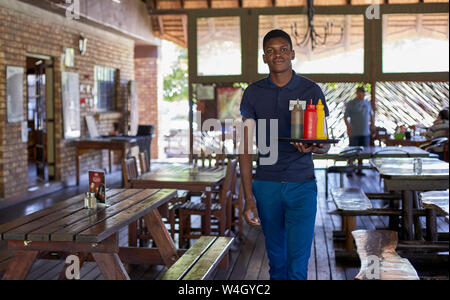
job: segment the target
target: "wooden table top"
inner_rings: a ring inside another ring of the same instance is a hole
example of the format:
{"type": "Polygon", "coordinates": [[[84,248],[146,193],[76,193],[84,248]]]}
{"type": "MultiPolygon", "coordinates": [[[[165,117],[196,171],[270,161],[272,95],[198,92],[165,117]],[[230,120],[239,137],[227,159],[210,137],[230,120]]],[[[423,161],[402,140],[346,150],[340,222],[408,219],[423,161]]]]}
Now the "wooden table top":
{"type": "Polygon", "coordinates": [[[119,145],[128,144],[137,144],[137,138],[133,137],[100,137],[96,138],[84,138],[74,139],[73,142],[74,142],[76,146],[80,147],[99,146],[103,146],[113,144],[121,144],[119,145]]]}
{"type": "MultiPolygon", "coordinates": [[[[430,153],[420,148],[411,146],[401,147],[391,147],[370,146],[368,147],[361,147],[363,149],[357,153],[354,157],[361,159],[367,159],[377,157],[429,157],[430,153]]],[[[359,147],[331,147],[327,154],[315,154],[312,156],[316,159],[346,159],[341,152],[359,147]]]]}
{"type": "Polygon", "coordinates": [[[408,180],[408,179],[421,180],[449,179],[449,165],[448,163],[435,158],[419,158],[422,162],[422,171],[420,172],[414,170],[414,158],[371,158],[371,163],[378,171],[382,178],[408,180]]]}
{"type": "Polygon", "coordinates": [[[1,240],[40,241],[77,242],[99,243],[129,224],[152,211],[176,196],[176,191],[171,189],[111,189],[106,192],[107,198],[106,202],[107,206],[99,206],[96,210],[84,209],[84,195],[79,195],[58,203],[52,206],[2,225],[0,225],[0,236],[1,240]]]}
{"type": "Polygon", "coordinates": [[[152,171],[139,176],[138,179],[130,180],[132,184],[137,182],[156,183],[173,183],[210,184],[216,184],[224,180],[226,173],[226,167],[221,166],[219,167],[198,167],[196,173],[193,173],[190,169],[188,165],[183,165],[175,164],[152,171]]]}

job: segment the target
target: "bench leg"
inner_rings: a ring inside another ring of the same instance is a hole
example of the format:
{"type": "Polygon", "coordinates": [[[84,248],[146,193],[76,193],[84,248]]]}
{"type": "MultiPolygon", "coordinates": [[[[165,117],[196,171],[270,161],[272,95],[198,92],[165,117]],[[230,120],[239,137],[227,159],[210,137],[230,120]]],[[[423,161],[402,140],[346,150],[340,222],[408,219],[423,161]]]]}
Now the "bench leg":
{"type": "Polygon", "coordinates": [[[354,247],[354,239],[352,235],[352,231],[356,230],[356,216],[344,216],[343,219],[343,224],[345,224],[345,226],[343,229],[345,233],[346,237],[345,242],[345,247],[346,251],[353,251],[354,247]]]}
{"type": "Polygon", "coordinates": [[[31,268],[39,253],[39,251],[28,250],[17,250],[14,255],[14,256],[10,262],[6,271],[2,279],[3,280],[24,280],[28,274],[31,268]]]}

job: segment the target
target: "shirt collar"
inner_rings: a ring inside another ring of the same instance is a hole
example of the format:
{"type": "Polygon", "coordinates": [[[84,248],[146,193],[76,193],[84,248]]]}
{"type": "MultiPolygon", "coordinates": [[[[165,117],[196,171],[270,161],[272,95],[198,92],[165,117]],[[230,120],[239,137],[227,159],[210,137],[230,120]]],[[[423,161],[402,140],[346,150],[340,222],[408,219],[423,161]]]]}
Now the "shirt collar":
{"type": "Polygon", "coordinates": [[[268,76],[264,82],[264,84],[266,87],[273,88],[279,88],[283,89],[286,88],[290,90],[294,90],[299,85],[300,81],[300,75],[299,77],[293,69],[292,71],[293,75],[291,79],[285,86],[281,87],[277,86],[270,78],[270,75],[268,76]]]}

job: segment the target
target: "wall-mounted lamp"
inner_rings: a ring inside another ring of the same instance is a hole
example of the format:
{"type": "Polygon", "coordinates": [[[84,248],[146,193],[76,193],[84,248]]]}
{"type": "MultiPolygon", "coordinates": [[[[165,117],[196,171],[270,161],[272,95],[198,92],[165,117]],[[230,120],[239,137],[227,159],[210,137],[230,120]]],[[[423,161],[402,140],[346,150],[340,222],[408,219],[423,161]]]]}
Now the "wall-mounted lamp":
{"type": "Polygon", "coordinates": [[[80,54],[83,55],[84,55],[87,49],[87,45],[88,39],[84,37],[81,35],[80,34],[79,42],[79,46],[80,54]]]}

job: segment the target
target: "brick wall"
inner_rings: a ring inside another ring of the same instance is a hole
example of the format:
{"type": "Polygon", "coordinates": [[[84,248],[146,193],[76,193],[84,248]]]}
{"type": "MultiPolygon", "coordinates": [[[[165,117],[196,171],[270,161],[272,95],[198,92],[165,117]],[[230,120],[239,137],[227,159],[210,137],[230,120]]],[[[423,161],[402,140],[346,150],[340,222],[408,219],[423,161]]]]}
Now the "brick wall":
{"type": "MultiPolygon", "coordinates": [[[[75,169],[74,149],[73,142],[64,139],[63,131],[61,91],[61,70],[79,73],[80,84],[94,86],[94,66],[98,65],[112,68],[120,69],[120,82],[134,80],[134,41],[130,39],[82,24],[70,22],[63,17],[46,12],[35,13],[35,11],[17,11],[0,6],[0,156],[0,198],[13,196],[22,192],[27,189],[27,144],[21,142],[21,130],[20,123],[6,123],[6,66],[11,65],[26,68],[26,61],[27,53],[39,54],[52,57],[54,68],[54,90],[56,161],[56,179],[69,183],[74,183],[75,169]],[[64,68],[61,59],[64,47],[75,48],[75,66],[71,68],[64,68]],[[77,49],[80,33],[88,39],[87,53],[82,56],[77,49]]],[[[81,156],[81,174],[92,168],[106,168],[107,156],[99,151],[93,151],[81,156]]],[[[106,134],[113,130],[112,123],[123,121],[122,114],[96,114],[100,134],[106,134]]],[[[95,114],[86,107],[81,107],[82,137],[86,135],[85,115],[95,114]]],[[[124,106],[125,99],[119,99],[116,104],[120,111],[124,106]]],[[[24,97],[26,97],[26,81],[24,77],[24,97]]],[[[80,93],[80,98],[91,97],[86,94],[80,93]]],[[[26,113],[26,99],[24,99],[24,110],[26,113]]]]}
{"type": "Polygon", "coordinates": [[[153,46],[136,46],[135,51],[135,57],[134,61],[135,65],[135,79],[137,83],[138,95],[139,124],[151,124],[155,125],[155,134],[151,144],[151,158],[158,158],[158,130],[156,130],[158,126],[157,92],[157,60],[158,54],[157,47],[153,46]]]}

